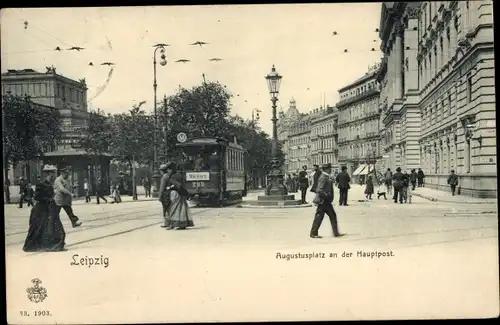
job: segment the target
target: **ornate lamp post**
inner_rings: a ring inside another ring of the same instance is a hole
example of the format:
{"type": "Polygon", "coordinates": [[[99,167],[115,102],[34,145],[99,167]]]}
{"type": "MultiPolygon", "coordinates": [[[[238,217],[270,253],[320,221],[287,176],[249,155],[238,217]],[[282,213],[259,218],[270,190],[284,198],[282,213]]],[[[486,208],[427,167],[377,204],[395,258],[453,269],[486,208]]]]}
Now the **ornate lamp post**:
{"type": "Polygon", "coordinates": [[[287,194],[287,190],[283,183],[283,174],[278,157],[277,146],[277,115],[276,110],[277,108],[276,103],[278,100],[279,89],[282,76],[277,73],[274,64],[272,67],[272,71],[265,77],[267,81],[269,90],[271,96],[273,115],[272,120],[273,124],[272,145],[272,154],[271,169],[268,175],[269,184],[265,194],[268,196],[275,195],[279,195],[283,196],[287,194]]]}
{"type": "Polygon", "coordinates": [[[158,169],[157,153],[158,149],[157,146],[158,126],[157,103],[157,89],[156,66],[156,59],[157,51],[160,50],[161,56],[160,65],[165,66],[167,62],[165,53],[167,44],[154,44],[153,66],[153,70],[154,78],[153,82],[154,96],[154,133],[153,146],[154,150],[153,157],[153,174],[152,176],[154,188],[153,186],[152,197],[158,197],[159,192],[160,180],[161,175],[158,169]]]}

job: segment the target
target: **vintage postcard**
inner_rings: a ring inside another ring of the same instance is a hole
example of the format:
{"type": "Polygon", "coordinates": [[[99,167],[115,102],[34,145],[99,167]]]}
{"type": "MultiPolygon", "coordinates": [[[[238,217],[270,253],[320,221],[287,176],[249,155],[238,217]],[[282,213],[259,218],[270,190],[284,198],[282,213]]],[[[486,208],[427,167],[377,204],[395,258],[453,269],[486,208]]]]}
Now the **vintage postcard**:
{"type": "Polygon", "coordinates": [[[499,291],[495,68],[492,1],[463,1],[303,4],[49,8],[15,8],[1,10],[2,116],[7,316],[9,324],[96,324],[145,323],[490,318],[499,316],[499,291]]]}

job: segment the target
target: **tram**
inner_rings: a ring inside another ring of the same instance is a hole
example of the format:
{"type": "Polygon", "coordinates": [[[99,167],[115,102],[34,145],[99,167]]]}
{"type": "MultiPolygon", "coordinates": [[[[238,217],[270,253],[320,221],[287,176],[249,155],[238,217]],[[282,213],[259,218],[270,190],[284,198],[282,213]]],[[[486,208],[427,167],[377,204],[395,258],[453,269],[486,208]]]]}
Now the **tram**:
{"type": "Polygon", "coordinates": [[[241,203],[243,198],[247,193],[247,185],[244,159],[245,151],[242,146],[228,141],[221,138],[212,138],[201,137],[197,138],[188,139],[184,142],[176,144],[176,154],[183,183],[188,192],[191,199],[199,205],[216,205],[221,206],[232,204],[241,203]]]}

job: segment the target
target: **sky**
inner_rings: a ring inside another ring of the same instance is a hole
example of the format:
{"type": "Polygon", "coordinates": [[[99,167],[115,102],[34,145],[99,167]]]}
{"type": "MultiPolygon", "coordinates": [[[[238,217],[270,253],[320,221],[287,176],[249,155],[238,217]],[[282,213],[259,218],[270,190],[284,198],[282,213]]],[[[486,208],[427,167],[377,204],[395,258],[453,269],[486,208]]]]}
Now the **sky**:
{"type": "Polygon", "coordinates": [[[110,113],[124,112],[140,101],[146,101],[142,108],[153,111],[153,44],[168,43],[166,55],[168,62],[166,66],[157,65],[158,99],[175,94],[179,86],[190,88],[202,83],[204,73],[207,81],[219,81],[233,93],[231,114],[251,119],[253,108],[261,110],[259,123],[264,131],[272,133],[272,108],[265,78],[273,64],[282,76],[278,105],[286,111],[292,98],[296,99],[298,111],[306,113],[322,105],[334,105],[339,99],[338,90],[366,73],[369,67],[379,62],[381,57],[379,37],[375,29],[379,27],[381,3],[336,3],[332,4],[298,4],[132,7],[3,9],[0,16],[2,73],[9,69],[33,69],[45,73],[45,66],[55,66],[58,74],[77,80],[85,77],[88,87],[88,108],[94,110],[98,108],[110,113]],[[114,63],[112,76],[108,78],[110,67],[100,65],[104,62],[114,63]],[[197,40],[209,43],[203,46],[189,45],[197,40]],[[72,46],[84,47],[82,51],[67,51],[72,46]],[[192,60],[186,63],[175,63],[180,59],[192,60]],[[208,60],[215,57],[224,59],[216,62],[208,60]],[[63,51],[54,51],[59,46],[63,51]]]}

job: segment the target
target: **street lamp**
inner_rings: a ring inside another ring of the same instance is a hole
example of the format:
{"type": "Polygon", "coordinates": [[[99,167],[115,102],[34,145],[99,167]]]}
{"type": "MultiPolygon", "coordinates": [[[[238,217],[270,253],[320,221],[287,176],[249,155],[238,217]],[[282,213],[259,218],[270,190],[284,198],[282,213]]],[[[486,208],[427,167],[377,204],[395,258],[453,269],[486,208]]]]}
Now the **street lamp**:
{"type": "Polygon", "coordinates": [[[266,191],[266,196],[275,195],[287,195],[287,190],[283,183],[283,175],[278,157],[277,146],[277,117],[276,110],[277,108],[276,103],[278,99],[279,90],[282,76],[277,73],[274,64],[272,67],[272,71],[265,77],[267,81],[272,103],[272,121],[273,125],[272,142],[272,152],[271,169],[268,176],[270,183],[266,191]]]}
{"type": "Polygon", "coordinates": [[[153,173],[152,177],[154,185],[152,195],[154,197],[158,197],[159,192],[160,180],[161,175],[158,169],[157,152],[157,136],[158,126],[157,103],[157,89],[156,66],[156,59],[157,51],[160,50],[161,56],[160,65],[165,66],[167,62],[165,53],[167,44],[154,44],[153,64],[153,68],[154,78],[153,82],[154,94],[154,117],[153,150],[153,173]]]}

